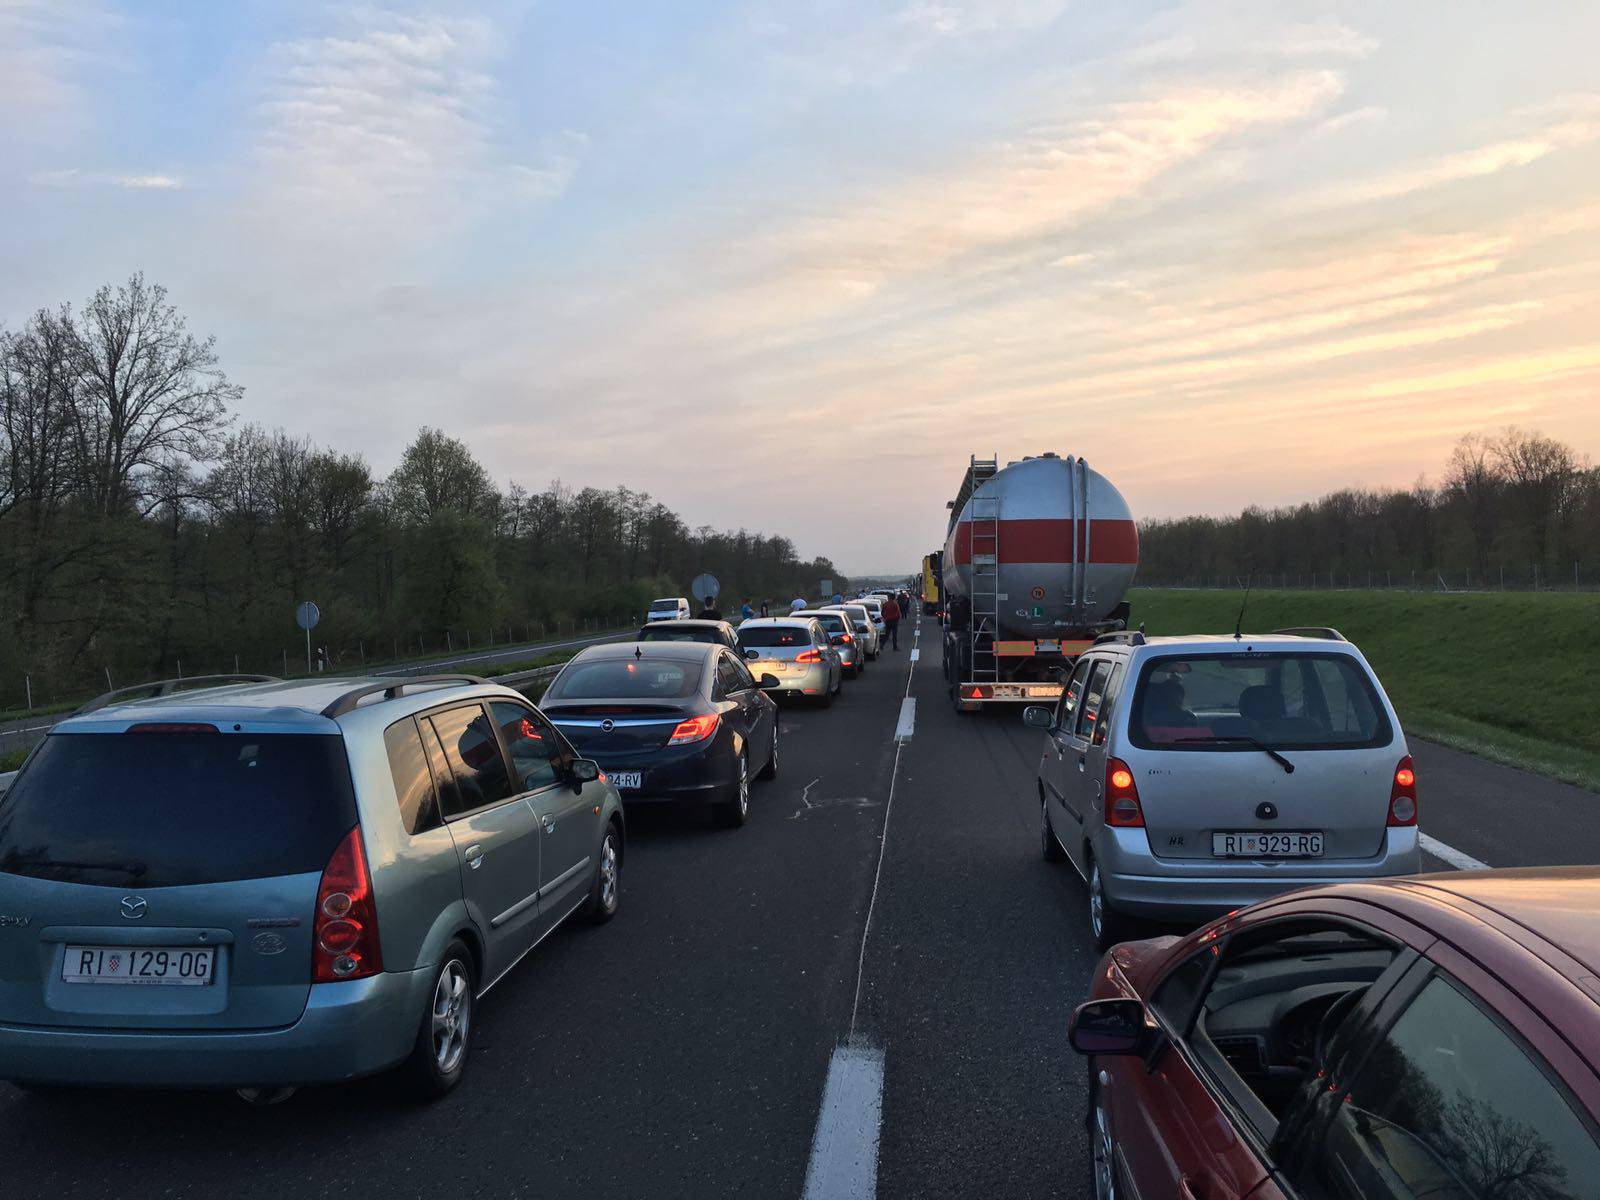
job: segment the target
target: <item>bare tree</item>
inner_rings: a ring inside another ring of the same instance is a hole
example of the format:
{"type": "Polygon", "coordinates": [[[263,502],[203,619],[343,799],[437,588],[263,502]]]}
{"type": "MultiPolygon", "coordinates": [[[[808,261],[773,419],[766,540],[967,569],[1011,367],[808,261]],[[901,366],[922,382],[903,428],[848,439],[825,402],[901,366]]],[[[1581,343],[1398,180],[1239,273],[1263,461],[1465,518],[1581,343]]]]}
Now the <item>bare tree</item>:
{"type": "Polygon", "coordinates": [[[243,390],[230,384],[218,365],[213,338],[200,341],[190,334],[162,286],[148,284],[140,273],[118,288],[102,287],[87,303],[77,323],[72,356],[77,384],[71,411],[81,491],[93,510],[104,515],[125,507],[140,495],[140,476],[164,460],[210,458],[227,420],[228,408],[243,390]]]}
{"type": "Polygon", "coordinates": [[[1508,480],[1522,500],[1539,563],[1547,563],[1550,546],[1550,534],[1565,505],[1567,491],[1578,475],[1580,464],[1575,452],[1564,443],[1536,432],[1527,432],[1509,426],[1492,444],[1492,450],[1508,480]]]}

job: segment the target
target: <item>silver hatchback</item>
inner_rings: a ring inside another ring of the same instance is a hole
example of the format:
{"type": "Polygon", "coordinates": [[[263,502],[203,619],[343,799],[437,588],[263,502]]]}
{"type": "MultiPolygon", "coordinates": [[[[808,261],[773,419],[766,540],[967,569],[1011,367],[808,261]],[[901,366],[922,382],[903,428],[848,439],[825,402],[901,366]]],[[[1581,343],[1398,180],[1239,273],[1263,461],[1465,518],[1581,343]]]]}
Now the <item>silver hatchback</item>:
{"type": "Polygon", "coordinates": [[[1302,630],[1262,636],[1146,638],[1140,633],[1107,634],[1079,659],[1058,705],[1026,709],[1024,721],[1047,732],[1037,777],[1045,858],[1070,860],[1087,881],[1090,929],[1101,948],[1126,938],[1130,916],[1199,921],[1299,886],[1414,873],[1420,869],[1415,771],[1395,711],[1360,651],[1332,630],[1302,630]]]}
{"type": "Polygon", "coordinates": [[[743,622],[737,629],[738,639],[752,675],[770,674],[780,682],[769,694],[781,692],[811,697],[826,708],[841,691],[844,674],[841,658],[828,633],[813,614],[776,618],[758,618],[743,622]]]}
{"type": "Polygon", "coordinates": [[[601,922],[617,912],[625,825],[616,791],[523,696],[510,689],[461,675],[403,679],[224,682],[197,692],[107,697],[56,726],[0,799],[0,1076],[28,1086],[94,1085],[240,1089],[250,1098],[278,1098],[297,1085],[338,1081],[399,1067],[420,1097],[440,1097],[458,1082],[469,1059],[477,999],[567,917],[582,909],[601,922]]]}

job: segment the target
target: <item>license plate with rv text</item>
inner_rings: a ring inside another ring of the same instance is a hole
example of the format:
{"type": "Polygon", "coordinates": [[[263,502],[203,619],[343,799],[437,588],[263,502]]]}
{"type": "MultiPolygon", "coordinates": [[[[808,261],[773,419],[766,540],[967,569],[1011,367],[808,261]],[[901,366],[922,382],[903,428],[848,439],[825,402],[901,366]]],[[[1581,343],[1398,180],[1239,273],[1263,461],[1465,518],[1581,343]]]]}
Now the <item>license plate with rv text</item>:
{"type": "Polygon", "coordinates": [[[187,947],[69,945],[65,947],[62,974],[63,982],[134,985],[199,986],[212,982],[215,949],[187,947]]]}
{"type": "Polygon", "coordinates": [[[1281,858],[1320,857],[1324,854],[1324,834],[1320,831],[1236,831],[1213,833],[1213,855],[1219,857],[1281,858]]]}
{"type": "Polygon", "coordinates": [[[642,771],[609,771],[605,774],[617,789],[637,789],[641,787],[642,771]]]}

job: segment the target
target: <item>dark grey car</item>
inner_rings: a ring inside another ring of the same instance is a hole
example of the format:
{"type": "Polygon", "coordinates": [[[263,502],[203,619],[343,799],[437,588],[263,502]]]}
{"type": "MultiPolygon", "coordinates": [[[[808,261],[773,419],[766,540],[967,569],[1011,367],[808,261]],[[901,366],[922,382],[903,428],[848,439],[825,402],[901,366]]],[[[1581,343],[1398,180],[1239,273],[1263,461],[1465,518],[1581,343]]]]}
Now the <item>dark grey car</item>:
{"type": "Polygon", "coordinates": [[[25,1084],[238,1088],[253,1096],[403,1067],[420,1095],[441,1096],[459,1080],[468,1060],[476,1000],[564,919],[583,908],[602,921],[617,912],[625,825],[616,791],[525,698],[510,689],[459,676],[412,679],[236,683],[195,692],[95,706],[56,725],[0,800],[0,1075],[25,1084]]]}

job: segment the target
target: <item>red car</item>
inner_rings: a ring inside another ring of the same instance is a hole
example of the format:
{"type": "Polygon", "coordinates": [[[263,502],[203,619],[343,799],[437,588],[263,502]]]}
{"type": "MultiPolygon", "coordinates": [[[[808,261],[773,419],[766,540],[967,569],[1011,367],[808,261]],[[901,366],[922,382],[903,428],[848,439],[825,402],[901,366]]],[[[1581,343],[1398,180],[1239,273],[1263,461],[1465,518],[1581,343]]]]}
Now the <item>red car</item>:
{"type": "Polygon", "coordinates": [[[1431,1200],[1563,1200],[1600,1193],[1600,867],[1455,873],[1307,889],[1238,911],[1188,936],[1122,944],[1106,954],[1069,1029],[1073,1047],[1089,1057],[1089,1126],[1097,1196],[1195,1200],[1427,1197],[1431,1200]]]}

